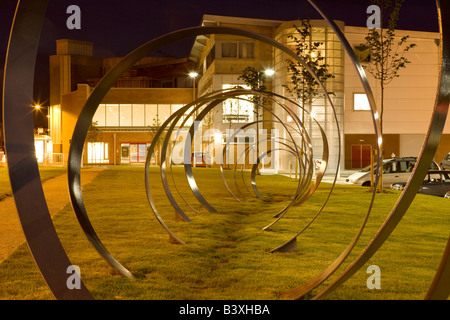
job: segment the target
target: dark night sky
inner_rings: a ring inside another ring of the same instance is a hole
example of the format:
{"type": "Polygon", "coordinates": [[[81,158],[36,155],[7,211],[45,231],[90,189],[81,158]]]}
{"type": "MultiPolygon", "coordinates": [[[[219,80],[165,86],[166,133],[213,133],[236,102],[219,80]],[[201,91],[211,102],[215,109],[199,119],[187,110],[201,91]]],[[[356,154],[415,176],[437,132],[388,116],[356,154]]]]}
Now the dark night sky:
{"type": "MultiPolygon", "coordinates": [[[[128,0],[124,1],[114,0],[50,0],[46,20],[42,33],[36,72],[39,77],[39,84],[34,95],[48,97],[48,56],[56,51],[55,39],[67,38],[94,41],[94,54],[100,56],[123,56],[145,42],[165,33],[187,27],[199,26],[203,14],[212,14],[276,20],[294,20],[300,18],[320,18],[313,8],[304,0],[165,0],[128,0]],[[66,20],[69,16],[66,12],[67,6],[77,4],[81,9],[81,30],[70,30],[66,28],[66,20]]],[[[430,31],[438,31],[436,5],[434,0],[405,0],[398,25],[398,29],[430,31]]],[[[365,12],[371,0],[317,0],[317,4],[333,19],[342,20],[348,25],[365,26],[367,16],[365,12]]],[[[0,64],[4,65],[4,60],[10,28],[16,4],[15,0],[0,0],[0,64]]],[[[163,54],[187,57],[192,41],[181,46],[168,49],[163,54]]]]}

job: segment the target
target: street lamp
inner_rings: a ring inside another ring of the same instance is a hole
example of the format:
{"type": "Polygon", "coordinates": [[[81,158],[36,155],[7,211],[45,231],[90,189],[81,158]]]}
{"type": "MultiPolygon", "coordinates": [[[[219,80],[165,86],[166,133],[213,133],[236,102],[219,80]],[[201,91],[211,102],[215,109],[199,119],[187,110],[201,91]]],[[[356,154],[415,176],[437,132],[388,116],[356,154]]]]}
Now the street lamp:
{"type": "Polygon", "coordinates": [[[190,72],[189,75],[193,80],[193,99],[194,97],[193,101],[194,100],[196,99],[195,90],[195,86],[196,78],[198,75],[198,73],[194,71],[192,72],[190,72]]]}
{"type": "MultiPolygon", "coordinates": [[[[189,73],[189,76],[192,78],[193,82],[193,101],[197,100],[196,99],[196,95],[195,88],[196,78],[198,75],[198,73],[194,71],[193,71],[189,73]]],[[[195,144],[194,142],[194,146],[193,159],[193,166],[196,167],[196,159],[195,154],[196,156],[195,149],[195,144]]],[[[195,111],[195,119],[197,116],[197,111],[195,111]]],[[[195,109],[195,106],[194,107],[195,109]]]]}
{"type": "Polygon", "coordinates": [[[266,76],[273,76],[275,73],[276,72],[272,69],[266,69],[264,72],[266,76]]]}
{"type": "MultiPolygon", "coordinates": [[[[256,106],[256,139],[257,159],[259,156],[259,106],[256,106]]],[[[273,69],[269,68],[262,71],[260,71],[258,75],[258,90],[260,89],[261,85],[260,83],[262,74],[269,77],[273,76],[275,73],[275,71],[273,69]]],[[[257,174],[259,174],[259,169],[257,169],[257,174]]],[[[264,100],[263,98],[262,102],[262,104],[264,100]]],[[[264,80],[263,78],[262,83],[264,80]]]]}

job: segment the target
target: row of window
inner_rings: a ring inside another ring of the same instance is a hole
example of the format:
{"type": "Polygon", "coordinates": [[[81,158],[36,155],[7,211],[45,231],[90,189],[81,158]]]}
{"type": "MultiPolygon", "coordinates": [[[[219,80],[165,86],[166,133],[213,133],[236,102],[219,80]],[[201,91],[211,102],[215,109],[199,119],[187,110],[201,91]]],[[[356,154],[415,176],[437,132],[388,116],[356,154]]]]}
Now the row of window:
{"type": "MultiPolygon", "coordinates": [[[[172,104],[100,104],[93,119],[97,126],[102,127],[136,127],[157,126],[161,124],[173,113],[180,109],[184,105],[172,104]]],[[[223,102],[222,113],[222,123],[248,123],[254,121],[255,117],[254,105],[251,101],[251,96],[243,96],[238,99],[228,99],[223,102]]],[[[353,99],[353,110],[358,111],[370,110],[370,106],[366,95],[361,93],[355,93],[353,99]]],[[[190,126],[194,118],[191,117],[186,121],[185,126],[190,126]]],[[[223,85],[223,89],[233,88],[236,85],[223,85]]]]}
{"type": "Polygon", "coordinates": [[[254,59],[254,43],[252,42],[232,41],[234,42],[221,42],[221,47],[220,45],[221,50],[218,50],[217,55],[218,58],[226,58],[249,59],[254,59]]]}
{"type": "MultiPolygon", "coordinates": [[[[179,104],[100,104],[93,118],[93,122],[96,122],[96,125],[100,127],[137,127],[156,126],[160,125],[173,113],[185,105],[179,104]]],[[[192,117],[184,124],[187,126],[192,124],[192,117]]]]}
{"type": "MultiPolygon", "coordinates": [[[[120,148],[120,163],[145,163],[149,147],[150,147],[151,143],[121,143],[120,148]]],[[[109,164],[110,160],[109,159],[108,143],[102,142],[87,142],[87,164],[109,164]]],[[[234,144],[253,144],[255,140],[255,136],[241,135],[237,135],[231,143],[234,144]]],[[[222,145],[229,139],[229,135],[223,134],[221,138],[222,145]]]]}
{"type": "MultiPolygon", "coordinates": [[[[93,118],[93,122],[99,127],[137,127],[156,126],[161,124],[173,113],[180,109],[184,105],[178,104],[100,104],[93,118]]],[[[242,96],[242,99],[227,99],[223,104],[223,123],[245,123],[252,122],[254,118],[253,105],[249,96],[242,96]]],[[[194,118],[191,117],[186,121],[185,126],[190,126],[194,118]]],[[[223,85],[224,89],[236,87],[234,85],[223,85]]],[[[185,120],[183,116],[181,120],[185,120]]]]}

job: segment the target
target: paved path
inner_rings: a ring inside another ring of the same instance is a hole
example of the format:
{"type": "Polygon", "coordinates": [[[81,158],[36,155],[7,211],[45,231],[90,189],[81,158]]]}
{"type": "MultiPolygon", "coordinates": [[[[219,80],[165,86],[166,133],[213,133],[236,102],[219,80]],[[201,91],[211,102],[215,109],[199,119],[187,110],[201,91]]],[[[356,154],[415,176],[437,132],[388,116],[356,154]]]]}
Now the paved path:
{"type": "MultiPolygon", "coordinates": [[[[0,263],[5,259],[19,246],[26,241],[20,222],[13,197],[8,197],[1,201],[0,202],[0,263]]],[[[67,175],[63,173],[62,175],[46,180],[43,184],[44,192],[49,210],[51,217],[64,207],[70,200],[68,188],[67,175]]],[[[94,168],[92,169],[86,169],[81,172],[81,179],[82,187],[92,181],[103,168],[94,168]]]]}

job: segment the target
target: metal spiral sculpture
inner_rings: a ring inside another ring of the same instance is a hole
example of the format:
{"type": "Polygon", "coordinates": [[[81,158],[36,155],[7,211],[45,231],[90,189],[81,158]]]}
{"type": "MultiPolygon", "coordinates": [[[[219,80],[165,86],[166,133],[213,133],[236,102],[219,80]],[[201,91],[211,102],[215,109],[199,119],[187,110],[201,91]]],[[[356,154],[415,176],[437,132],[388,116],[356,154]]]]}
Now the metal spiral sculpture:
{"type": "MultiPolygon", "coordinates": [[[[55,231],[44,196],[34,153],[33,120],[27,109],[32,99],[35,62],[40,35],[48,0],[22,0],[18,2],[11,33],[6,62],[4,88],[4,120],[5,146],[12,188],[19,216],[31,253],[45,281],[57,299],[94,299],[83,283],[79,290],[69,290],[66,285],[66,270],[71,264],[55,231]]],[[[197,201],[210,212],[217,211],[199,189],[190,162],[192,142],[199,124],[205,116],[227,98],[241,99],[245,96],[251,95],[270,100],[293,118],[293,124],[286,124],[269,109],[273,120],[259,120],[243,125],[238,131],[265,121],[277,123],[282,126],[289,139],[273,137],[250,144],[239,157],[254,151],[258,144],[276,142],[278,147],[258,154],[256,163],[252,165],[251,175],[252,197],[261,198],[255,179],[257,169],[262,160],[272,152],[283,150],[297,158],[302,174],[292,199],[283,209],[273,215],[274,220],[262,229],[267,230],[284,217],[290,208],[301,205],[309,199],[317,189],[327,169],[329,153],[327,139],[324,131],[317,122],[323,141],[322,163],[313,182],[313,152],[308,134],[296,111],[280,102],[290,100],[273,93],[236,88],[210,93],[183,107],[173,114],[161,125],[153,139],[157,140],[165,134],[160,160],[161,181],[166,195],[179,217],[186,221],[192,221],[176,200],[169,183],[172,173],[172,154],[169,147],[172,134],[190,118],[194,119],[184,146],[184,169],[189,186],[197,201]],[[301,144],[293,137],[301,136],[301,144]],[[187,111],[189,116],[181,120],[187,111]]],[[[241,36],[263,42],[281,51],[308,70],[319,83],[334,111],[333,103],[324,86],[308,65],[292,51],[280,43],[255,33],[239,29],[224,27],[193,27],[172,32],[152,40],[133,51],[125,57],[105,75],[89,97],[78,119],[71,142],[68,165],[69,194],[76,216],[89,241],[104,259],[124,276],[132,278],[133,274],[112,256],[102,243],[90,222],[82,197],[80,178],[83,145],[90,125],[99,104],[118,78],[142,58],[169,44],[201,35],[223,34],[241,36]]],[[[346,269],[340,276],[312,299],[323,299],[349,278],[370,259],[388,238],[405,214],[423,181],[441,138],[448,111],[450,99],[450,20],[442,14],[450,12],[450,0],[437,0],[441,38],[440,53],[442,64],[438,92],[430,125],[416,166],[402,194],[379,230],[362,252],[346,269]]],[[[360,237],[370,215],[376,192],[374,188],[370,204],[359,229],[345,249],[328,267],[315,277],[285,293],[284,297],[291,299],[300,299],[323,283],[339,268],[353,250],[360,237]]],[[[308,0],[337,35],[357,72],[370,104],[380,164],[383,144],[375,100],[363,69],[343,33],[312,0],[308,0]]],[[[450,293],[450,263],[449,259],[450,239],[425,299],[447,299],[450,293]]],[[[178,244],[185,244],[164,222],[152,197],[150,186],[156,182],[149,175],[150,160],[156,149],[153,143],[148,152],[145,170],[145,183],[148,202],[159,223],[178,244]]],[[[277,245],[271,252],[288,250],[302,232],[311,225],[328,203],[338,175],[337,170],[328,196],[313,218],[286,243],[277,245]]],[[[237,188],[237,193],[232,191],[224,177],[222,161],[220,167],[221,178],[228,193],[237,201],[245,201],[245,195],[237,188]]],[[[183,198],[174,184],[178,196],[194,211],[194,207],[183,198]]],[[[221,154],[223,160],[230,145],[227,141],[221,154]]],[[[234,166],[234,182],[237,187],[237,166],[234,166]]],[[[300,111],[301,107],[293,101],[289,101],[300,111]]],[[[374,184],[379,182],[378,172],[374,184]]]]}

